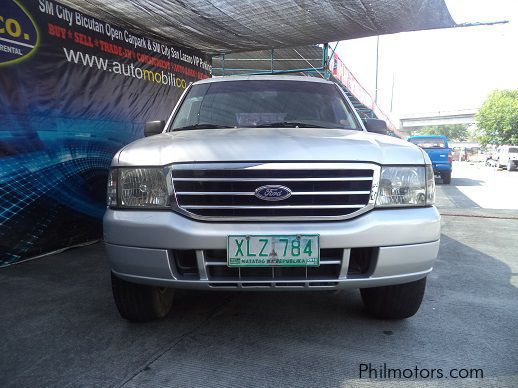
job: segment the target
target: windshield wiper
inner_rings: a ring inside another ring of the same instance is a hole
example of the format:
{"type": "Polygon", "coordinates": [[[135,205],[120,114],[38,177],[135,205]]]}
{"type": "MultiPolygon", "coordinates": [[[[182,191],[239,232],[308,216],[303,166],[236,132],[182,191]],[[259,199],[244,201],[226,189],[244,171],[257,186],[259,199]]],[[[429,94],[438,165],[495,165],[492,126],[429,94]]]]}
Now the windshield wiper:
{"type": "Polygon", "coordinates": [[[234,128],[230,126],[229,126],[207,123],[197,123],[199,124],[195,124],[187,126],[172,129],[174,130],[172,131],[192,130],[201,129],[215,129],[234,128]]]}
{"type": "Polygon", "coordinates": [[[330,127],[326,127],[308,123],[292,121],[285,121],[281,122],[267,123],[262,123],[255,126],[255,127],[259,128],[264,127],[264,128],[275,127],[280,127],[278,128],[284,127],[289,128],[293,127],[308,128],[328,128],[330,127]]]}

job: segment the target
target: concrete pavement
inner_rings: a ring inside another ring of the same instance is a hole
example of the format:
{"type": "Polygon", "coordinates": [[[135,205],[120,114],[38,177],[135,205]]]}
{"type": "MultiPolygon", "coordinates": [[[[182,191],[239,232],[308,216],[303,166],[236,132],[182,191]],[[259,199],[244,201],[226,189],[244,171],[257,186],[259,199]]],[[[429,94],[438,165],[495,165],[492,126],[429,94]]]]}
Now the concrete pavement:
{"type": "Polygon", "coordinates": [[[466,209],[471,211],[478,209],[505,210],[505,214],[518,214],[518,171],[508,171],[486,166],[482,163],[454,162],[451,185],[441,185],[441,180],[437,179],[438,186],[437,207],[442,211],[460,209],[466,209]]]}
{"type": "Polygon", "coordinates": [[[513,185],[504,179],[498,189],[493,186],[490,173],[468,164],[455,167],[451,186],[438,184],[438,205],[443,215],[443,234],[439,258],[429,280],[424,302],[417,316],[404,321],[381,321],[372,319],[365,314],[357,290],[317,293],[228,293],[178,292],[173,313],[164,320],[146,324],[130,324],[120,318],[112,301],[108,270],[100,244],[73,250],[0,270],[0,333],[0,386],[5,387],[74,387],[79,386],[142,387],[196,387],[200,386],[285,387],[294,386],[321,387],[472,386],[517,387],[518,383],[518,215],[515,206],[518,196],[506,203],[510,210],[501,209],[508,194],[500,196],[500,191],[513,185]],[[451,369],[482,369],[484,378],[463,379],[409,378],[398,381],[375,379],[373,369],[382,374],[384,365],[389,368],[429,370],[440,368],[448,378],[451,369]],[[469,187],[485,187],[485,195],[469,187]],[[360,370],[371,364],[370,376],[360,370]]]}

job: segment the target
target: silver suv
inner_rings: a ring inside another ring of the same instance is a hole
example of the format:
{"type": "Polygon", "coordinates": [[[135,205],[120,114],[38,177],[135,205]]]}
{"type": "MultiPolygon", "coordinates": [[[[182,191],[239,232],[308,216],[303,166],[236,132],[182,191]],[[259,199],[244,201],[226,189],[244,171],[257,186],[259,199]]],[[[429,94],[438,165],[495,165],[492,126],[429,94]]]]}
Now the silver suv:
{"type": "Polygon", "coordinates": [[[343,91],[335,83],[315,78],[269,76],[209,78],[190,85],[166,122],[148,122],[145,128],[146,137],[124,147],[114,156],[108,184],[108,206],[104,219],[104,240],[111,267],[114,299],[121,315],[130,321],[145,321],[165,316],[171,310],[174,288],[247,291],[330,290],[351,287],[359,288],[367,311],[376,317],[401,319],[415,315],[421,303],[428,274],[438,253],[440,233],[440,217],[434,205],[434,175],[428,155],[415,145],[387,135],[385,122],[378,120],[361,120],[343,91]]]}

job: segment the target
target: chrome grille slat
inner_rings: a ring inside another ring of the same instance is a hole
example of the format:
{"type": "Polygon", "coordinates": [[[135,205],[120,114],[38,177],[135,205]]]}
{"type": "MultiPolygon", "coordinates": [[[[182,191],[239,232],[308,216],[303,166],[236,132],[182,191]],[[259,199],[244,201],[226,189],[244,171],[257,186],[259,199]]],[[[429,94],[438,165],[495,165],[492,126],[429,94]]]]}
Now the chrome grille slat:
{"type": "MultiPolygon", "coordinates": [[[[341,261],[339,260],[321,260],[320,263],[320,265],[336,265],[341,264],[341,261]]],[[[210,262],[206,262],[206,266],[227,266],[227,262],[223,261],[216,261],[210,262]]]]}
{"type": "Polygon", "coordinates": [[[380,167],[369,163],[307,163],[252,162],[246,163],[210,163],[173,165],[171,176],[174,189],[176,202],[173,208],[191,218],[206,220],[223,221],[284,221],[307,220],[334,220],[351,218],[373,208],[378,186],[380,167]],[[279,201],[268,201],[255,193],[258,188],[269,185],[277,185],[289,188],[292,194],[279,201]]]}
{"type": "Polygon", "coordinates": [[[317,182],[326,181],[330,182],[337,181],[337,182],[344,181],[372,181],[372,177],[347,177],[327,178],[329,177],[321,178],[204,178],[200,177],[188,178],[183,178],[182,177],[173,179],[176,181],[188,181],[197,182],[201,181],[208,182],[240,182],[244,181],[257,182],[262,182],[266,181],[271,182],[286,182],[313,181],[317,182]]]}
{"type": "Polygon", "coordinates": [[[320,265],[316,267],[293,267],[273,266],[251,267],[228,267],[226,260],[226,250],[204,250],[202,256],[204,259],[204,269],[211,283],[222,283],[235,282],[240,287],[253,286],[257,284],[267,285],[271,287],[282,286],[282,283],[294,285],[296,283],[308,285],[308,282],[327,282],[337,280],[342,270],[343,248],[324,248],[320,250],[320,265]]]}
{"type": "Polygon", "coordinates": [[[299,205],[289,206],[291,205],[284,206],[280,205],[280,206],[225,206],[212,205],[214,206],[206,205],[184,205],[183,208],[186,209],[228,209],[226,210],[235,209],[327,209],[325,208],[334,209],[340,209],[361,208],[366,205],[336,205],[299,205]]]}
{"type": "MultiPolygon", "coordinates": [[[[361,195],[370,194],[370,191],[317,191],[313,192],[292,192],[292,195],[354,195],[352,194],[361,195]]],[[[234,195],[253,196],[256,192],[237,192],[227,191],[229,192],[222,191],[218,192],[214,191],[205,191],[201,192],[177,192],[176,195],[234,195]]]]}

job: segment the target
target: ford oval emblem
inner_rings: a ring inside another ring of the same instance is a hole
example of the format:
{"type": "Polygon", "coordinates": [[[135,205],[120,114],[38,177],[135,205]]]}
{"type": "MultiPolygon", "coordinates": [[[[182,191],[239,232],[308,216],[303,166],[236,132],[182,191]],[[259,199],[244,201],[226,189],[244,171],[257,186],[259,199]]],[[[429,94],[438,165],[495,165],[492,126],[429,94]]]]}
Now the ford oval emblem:
{"type": "Polygon", "coordinates": [[[260,199],[268,201],[277,201],[284,200],[290,197],[292,194],[291,190],[287,187],[279,185],[267,185],[259,187],[255,191],[255,196],[260,199]]]}

